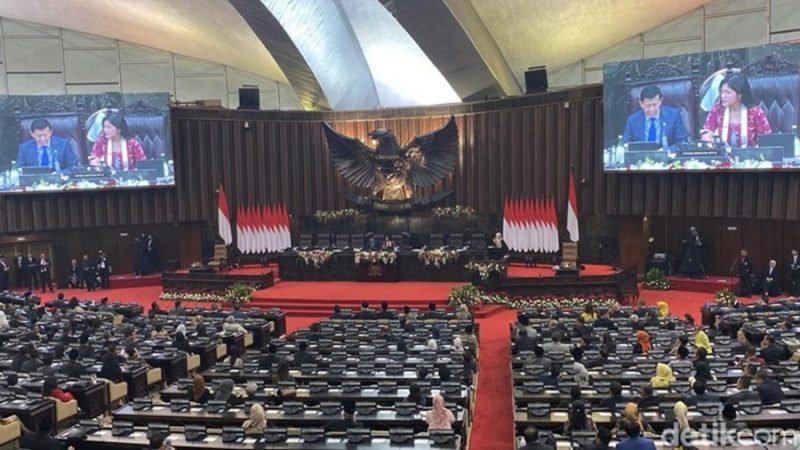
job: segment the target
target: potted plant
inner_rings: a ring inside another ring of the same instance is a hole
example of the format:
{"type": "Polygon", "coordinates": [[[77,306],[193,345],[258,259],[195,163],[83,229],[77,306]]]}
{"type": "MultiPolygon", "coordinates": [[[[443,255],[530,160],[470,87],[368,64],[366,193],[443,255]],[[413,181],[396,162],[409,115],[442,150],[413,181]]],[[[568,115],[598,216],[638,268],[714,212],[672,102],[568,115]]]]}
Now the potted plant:
{"type": "Polygon", "coordinates": [[[251,285],[243,283],[235,283],[228,287],[226,294],[226,302],[233,306],[241,305],[250,301],[252,295],[256,289],[251,285]]]}

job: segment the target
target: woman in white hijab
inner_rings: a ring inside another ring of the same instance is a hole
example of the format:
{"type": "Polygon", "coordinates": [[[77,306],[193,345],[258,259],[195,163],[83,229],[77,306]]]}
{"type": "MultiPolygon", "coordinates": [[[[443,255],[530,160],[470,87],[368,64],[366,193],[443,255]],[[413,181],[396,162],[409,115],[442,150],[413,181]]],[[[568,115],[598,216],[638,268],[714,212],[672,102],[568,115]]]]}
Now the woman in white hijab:
{"type": "Polygon", "coordinates": [[[265,411],[262,405],[254,402],[250,409],[249,419],[243,423],[243,427],[245,435],[258,435],[262,434],[267,426],[266,415],[265,411]]]}

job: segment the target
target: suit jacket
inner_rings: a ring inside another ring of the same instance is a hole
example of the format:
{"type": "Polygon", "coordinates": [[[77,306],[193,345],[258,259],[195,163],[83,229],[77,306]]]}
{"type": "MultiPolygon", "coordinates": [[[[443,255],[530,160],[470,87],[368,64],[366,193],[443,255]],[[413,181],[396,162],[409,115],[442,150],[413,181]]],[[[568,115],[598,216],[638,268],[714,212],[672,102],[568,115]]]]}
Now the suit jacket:
{"type": "Polygon", "coordinates": [[[27,266],[27,258],[20,256],[19,257],[15,257],[14,262],[15,268],[18,270],[24,270],[27,266]]]}
{"type": "Polygon", "coordinates": [[[617,450],[656,450],[655,442],[651,439],[640,437],[636,437],[634,438],[629,438],[625,440],[618,443],[616,447],[617,450]]]}
{"type": "MultiPolygon", "coordinates": [[[[684,126],[680,113],[677,109],[662,104],[660,111],[659,117],[660,125],[660,133],[656,140],[660,143],[663,143],[663,138],[666,137],[668,147],[672,147],[677,144],[687,142],[688,137],[688,133],[684,126]]],[[[624,143],[633,142],[647,141],[646,128],[646,118],[644,112],[640,109],[628,117],[623,136],[624,143]]]]}
{"type": "MultiPolygon", "coordinates": [[[[77,156],[70,145],[69,141],[55,135],[51,135],[49,147],[52,155],[50,162],[50,166],[59,171],[68,171],[78,165],[78,160],[77,156]]],[[[36,143],[33,139],[28,139],[19,146],[17,158],[17,167],[40,166],[40,158],[39,149],[36,143]]]]}
{"type": "Polygon", "coordinates": [[[777,381],[769,379],[756,387],[756,390],[759,394],[763,405],[769,405],[777,403],[784,399],[785,395],[777,381]]]}
{"type": "Polygon", "coordinates": [[[752,262],[749,257],[743,257],[745,258],[740,257],[737,261],[737,270],[739,277],[744,277],[742,276],[748,277],[752,274],[753,270],[752,262]]]}
{"type": "Polygon", "coordinates": [[[776,266],[771,273],[769,268],[764,269],[764,279],[768,278],[772,278],[774,283],[778,283],[779,281],[779,272],[777,266],[776,266]]]}
{"type": "Polygon", "coordinates": [[[797,263],[796,265],[792,256],[788,258],[786,265],[790,275],[793,279],[795,277],[800,276],[800,254],[797,258],[797,263]]]}

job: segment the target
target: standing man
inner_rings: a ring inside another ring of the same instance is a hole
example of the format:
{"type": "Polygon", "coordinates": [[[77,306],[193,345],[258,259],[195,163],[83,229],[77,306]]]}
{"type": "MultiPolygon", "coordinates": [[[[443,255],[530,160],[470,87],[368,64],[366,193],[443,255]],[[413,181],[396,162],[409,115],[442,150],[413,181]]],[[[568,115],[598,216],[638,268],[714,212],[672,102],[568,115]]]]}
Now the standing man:
{"type": "Polygon", "coordinates": [[[623,135],[623,143],[634,142],[657,142],[665,149],[673,147],[678,144],[687,142],[688,134],[684,126],[680,112],[676,109],[662,104],[663,98],[660,89],[654,85],[650,85],[643,88],[640,94],[640,110],[632,114],[628,117],[623,135]]]}
{"type": "Polygon", "coordinates": [[[690,278],[705,278],[705,274],[702,259],[703,245],[696,227],[691,226],[687,238],[683,240],[684,252],[680,272],[683,275],[690,278]]]}
{"type": "Polygon", "coordinates": [[[790,258],[788,264],[790,283],[790,294],[793,296],[800,296],[800,257],[797,249],[792,249],[790,258]]]}
{"type": "Polygon", "coordinates": [[[42,293],[46,292],[48,287],[51,293],[54,291],[53,286],[51,279],[51,275],[50,270],[51,263],[46,257],[45,253],[41,253],[39,257],[39,277],[41,285],[42,293]]]}
{"type": "Polygon", "coordinates": [[[737,296],[741,296],[750,297],[752,294],[752,283],[751,276],[753,272],[753,267],[747,251],[748,250],[742,249],[740,253],[740,257],[736,263],[739,280],[739,286],[737,292],[737,296]]]}
{"type": "Polygon", "coordinates": [[[10,267],[7,261],[1,252],[0,255],[0,291],[5,291],[9,290],[10,286],[10,278],[9,273],[10,267]]]}
{"type": "Polygon", "coordinates": [[[100,250],[96,266],[98,275],[100,276],[101,288],[106,289],[110,288],[110,279],[111,267],[107,257],[102,250],[100,250]]]}
{"type": "Polygon", "coordinates": [[[26,285],[29,290],[38,289],[39,280],[38,273],[38,262],[33,256],[31,252],[28,252],[27,256],[26,275],[26,285]]]}
{"type": "Polygon", "coordinates": [[[764,274],[763,281],[763,293],[770,296],[775,296],[780,295],[780,291],[779,276],[777,268],[777,262],[774,260],[770,260],[769,265],[764,274]]]}
{"type": "Polygon", "coordinates": [[[27,259],[18,251],[14,259],[15,273],[15,287],[19,289],[26,285],[27,263],[27,259]]]}
{"type": "Polygon", "coordinates": [[[146,251],[149,262],[150,270],[156,273],[160,271],[160,257],[159,253],[158,244],[154,239],[153,234],[148,234],[147,237],[146,251]]]}
{"type": "Polygon", "coordinates": [[[96,267],[89,259],[88,255],[84,254],[82,258],[82,268],[83,280],[84,284],[88,291],[96,291],[97,275],[96,267]]]}

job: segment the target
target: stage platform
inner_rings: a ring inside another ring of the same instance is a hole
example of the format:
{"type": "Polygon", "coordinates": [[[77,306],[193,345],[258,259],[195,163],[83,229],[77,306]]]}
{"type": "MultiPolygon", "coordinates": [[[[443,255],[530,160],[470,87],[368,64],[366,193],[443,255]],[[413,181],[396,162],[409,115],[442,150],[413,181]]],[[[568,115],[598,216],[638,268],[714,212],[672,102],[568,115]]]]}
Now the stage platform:
{"type": "Polygon", "coordinates": [[[111,275],[110,280],[112,288],[133,288],[155,286],[161,286],[161,273],[150,274],[137,277],[132,273],[130,274],[111,275]]]}
{"type": "Polygon", "coordinates": [[[162,273],[161,283],[163,290],[219,291],[223,291],[235,283],[242,283],[254,285],[259,289],[266,289],[274,285],[273,271],[270,267],[259,266],[245,266],[220,272],[193,272],[189,270],[183,270],[162,273]]]}
{"type": "MultiPolygon", "coordinates": [[[[555,275],[552,266],[539,264],[535,267],[528,267],[523,263],[512,263],[507,266],[507,278],[533,278],[554,277],[555,275]]],[[[615,267],[609,265],[589,264],[585,264],[583,269],[580,273],[580,277],[593,276],[608,276],[615,275],[616,271],[615,267]]]]}
{"type": "Polygon", "coordinates": [[[338,304],[343,308],[357,310],[363,301],[369,302],[372,308],[378,308],[382,301],[387,301],[392,308],[401,308],[406,305],[422,310],[427,308],[429,303],[434,303],[441,308],[446,307],[448,294],[453,287],[463,285],[463,282],[388,282],[318,281],[283,281],[270,288],[255,292],[249,305],[264,308],[276,307],[293,314],[304,315],[323,315],[332,313],[334,305],[338,304]]]}
{"type": "Polygon", "coordinates": [[[734,292],[738,286],[738,278],[734,277],[720,276],[709,276],[705,279],[694,279],[675,276],[667,277],[673,290],[685,291],[703,293],[715,293],[720,290],[727,288],[734,292]]]}

